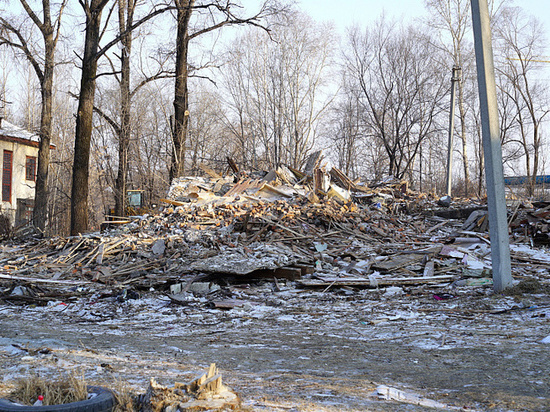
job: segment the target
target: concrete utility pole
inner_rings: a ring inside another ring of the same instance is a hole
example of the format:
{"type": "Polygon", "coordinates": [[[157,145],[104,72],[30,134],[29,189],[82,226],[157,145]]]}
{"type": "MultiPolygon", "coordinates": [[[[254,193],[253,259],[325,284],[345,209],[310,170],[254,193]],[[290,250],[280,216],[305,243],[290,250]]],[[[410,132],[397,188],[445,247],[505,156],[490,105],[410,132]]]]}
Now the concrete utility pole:
{"type": "Polygon", "coordinates": [[[507,220],[501,145],[499,133],[499,124],[492,47],[490,21],[487,0],[472,0],[471,3],[478,82],[482,127],[482,135],[484,152],[488,205],[494,290],[499,292],[512,285],[508,224],[507,220]]]}
{"type": "Polygon", "coordinates": [[[446,190],[446,195],[450,197],[452,189],[452,174],[453,160],[454,130],[455,106],[455,99],[456,85],[460,78],[461,68],[455,65],[452,70],[451,87],[451,102],[450,109],[449,126],[448,149],[447,167],[446,184],[447,192],[446,190]]]}

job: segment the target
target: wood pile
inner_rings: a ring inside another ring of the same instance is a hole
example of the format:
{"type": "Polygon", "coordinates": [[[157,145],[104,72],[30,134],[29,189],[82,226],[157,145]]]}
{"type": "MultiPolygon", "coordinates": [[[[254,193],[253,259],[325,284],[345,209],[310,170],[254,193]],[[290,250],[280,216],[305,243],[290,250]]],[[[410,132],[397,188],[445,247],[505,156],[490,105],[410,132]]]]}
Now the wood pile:
{"type": "Polygon", "coordinates": [[[517,202],[512,213],[509,217],[510,227],[514,235],[516,241],[528,242],[537,245],[550,246],[550,202],[535,202],[531,203],[527,202],[517,202]]]}
{"type": "MultiPolygon", "coordinates": [[[[303,172],[283,167],[265,174],[245,174],[223,177],[210,170],[207,177],[187,177],[176,180],[172,186],[164,209],[157,214],[131,217],[129,223],[104,232],[66,238],[59,237],[3,246],[0,255],[0,300],[16,303],[46,304],[51,300],[76,298],[101,288],[104,296],[117,296],[130,289],[136,292],[152,289],[167,293],[177,302],[182,301],[170,288],[181,284],[178,294],[185,293],[193,282],[204,281],[247,282],[252,279],[281,278],[296,280],[304,287],[381,287],[401,285],[450,283],[465,277],[491,277],[489,257],[488,222],[485,212],[478,210],[466,220],[438,217],[434,211],[442,210],[433,196],[411,192],[403,181],[390,181],[370,187],[358,181],[352,181],[337,169],[323,170],[316,154],[303,172]]],[[[510,214],[511,242],[548,244],[550,206],[543,204],[539,210],[518,206],[510,214]]],[[[523,255],[514,252],[516,275],[524,276],[544,263],[532,261],[529,268],[523,255]]],[[[463,202],[460,210],[471,208],[471,202],[463,202]]],[[[230,301],[232,296],[220,296],[230,301]]]]}

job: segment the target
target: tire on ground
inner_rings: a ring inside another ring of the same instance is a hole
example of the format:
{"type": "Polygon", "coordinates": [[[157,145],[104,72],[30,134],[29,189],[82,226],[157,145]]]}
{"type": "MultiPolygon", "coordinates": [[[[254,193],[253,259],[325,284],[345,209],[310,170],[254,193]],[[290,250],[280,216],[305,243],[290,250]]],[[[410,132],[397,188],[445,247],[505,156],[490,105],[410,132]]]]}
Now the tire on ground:
{"type": "Polygon", "coordinates": [[[114,408],[116,403],[114,395],[111,391],[101,387],[93,386],[88,386],[88,393],[95,394],[92,398],[82,401],[64,404],[54,405],[37,406],[19,405],[5,399],[0,399],[0,412],[111,412],[114,408]]]}

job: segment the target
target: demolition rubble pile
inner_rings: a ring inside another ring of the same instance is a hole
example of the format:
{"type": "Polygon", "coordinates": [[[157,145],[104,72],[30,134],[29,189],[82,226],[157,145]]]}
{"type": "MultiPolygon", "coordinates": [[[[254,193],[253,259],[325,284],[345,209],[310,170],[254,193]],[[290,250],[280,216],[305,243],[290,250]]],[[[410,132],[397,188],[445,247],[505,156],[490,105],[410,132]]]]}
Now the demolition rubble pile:
{"type": "MultiPolygon", "coordinates": [[[[247,282],[253,279],[287,278],[302,287],[377,287],[417,284],[443,284],[482,285],[492,283],[486,207],[483,203],[465,202],[451,208],[438,206],[436,197],[409,191],[406,182],[389,181],[370,186],[357,181],[353,182],[341,171],[320,166],[321,153],[315,153],[302,172],[284,166],[266,173],[242,173],[234,167],[232,173],[224,177],[204,167],[207,177],[184,177],[175,180],[164,202],[167,206],[158,214],[132,217],[130,223],[103,231],[75,237],[46,239],[4,246],[0,255],[0,301],[45,304],[50,300],[77,298],[100,288],[105,296],[119,296],[149,290],[165,292],[177,303],[180,295],[205,282],[247,282]]],[[[511,243],[548,244],[550,205],[515,202],[510,208],[511,243]]],[[[515,277],[519,279],[539,274],[548,264],[523,253],[518,248],[512,251],[515,277]]]]}

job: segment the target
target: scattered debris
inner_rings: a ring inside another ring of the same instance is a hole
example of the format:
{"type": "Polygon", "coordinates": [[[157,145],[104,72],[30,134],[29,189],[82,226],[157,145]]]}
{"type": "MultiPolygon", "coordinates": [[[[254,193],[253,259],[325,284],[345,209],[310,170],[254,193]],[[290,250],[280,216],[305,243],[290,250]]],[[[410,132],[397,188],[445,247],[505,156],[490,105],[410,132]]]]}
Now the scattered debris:
{"type": "MultiPolygon", "coordinates": [[[[232,302],[238,297],[227,294],[223,284],[261,279],[289,279],[304,287],[337,288],[344,287],[373,288],[428,284],[433,285],[448,284],[477,286],[490,284],[491,270],[487,212],[478,205],[454,199],[454,209],[439,209],[442,200],[410,191],[405,182],[392,180],[369,185],[351,180],[341,171],[324,165],[321,152],[315,152],[309,159],[303,172],[284,166],[265,173],[247,173],[240,171],[225,177],[206,169],[207,177],[182,177],[172,183],[165,208],[158,214],[129,217],[127,223],[101,233],[92,233],[76,237],[45,239],[3,247],[0,257],[0,300],[13,303],[45,305],[56,300],[70,301],[104,288],[102,296],[119,296],[130,289],[137,293],[152,289],[166,293],[174,303],[185,304],[191,295],[205,296],[211,306],[220,308],[220,302],[232,302]],[[205,291],[193,282],[217,282],[222,288],[205,291]],[[435,215],[454,211],[468,218],[464,221],[435,215]],[[172,289],[177,284],[187,285],[176,293],[172,289]]],[[[550,204],[536,203],[541,209],[526,209],[536,204],[516,202],[510,220],[512,243],[548,244],[550,204]]],[[[512,252],[516,278],[533,277],[547,263],[512,252]]]]}
{"type": "Polygon", "coordinates": [[[433,400],[427,399],[420,395],[412,392],[407,392],[394,388],[383,385],[379,385],[376,390],[376,394],[380,400],[390,400],[418,405],[430,408],[436,408],[446,410],[459,410],[462,408],[448,406],[442,403],[433,400]]]}
{"type": "Polygon", "coordinates": [[[451,197],[447,195],[440,198],[437,203],[439,206],[446,207],[446,208],[450,207],[452,202],[452,198],[451,197]]]}
{"type": "MultiPolygon", "coordinates": [[[[536,246],[549,244],[550,203],[512,202],[509,216],[513,276],[519,283],[501,296],[506,304],[477,306],[477,299],[464,303],[471,296],[491,297],[492,276],[488,220],[485,202],[456,198],[444,205],[433,195],[412,192],[404,181],[388,180],[374,184],[350,180],[342,171],[323,165],[321,152],[313,154],[302,171],[283,166],[271,171],[248,173],[230,165],[233,174],[225,176],[203,167],[207,177],[188,176],[175,180],[160,212],[132,217],[106,231],[65,238],[38,239],[3,245],[0,251],[0,302],[19,310],[18,305],[43,306],[34,310],[63,315],[71,321],[100,324],[115,331],[123,322],[167,333],[173,329],[192,330],[197,333],[211,325],[208,334],[222,334],[259,319],[269,318],[277,325],[289,322],[300,324],[306,319],[308,327],[321,329],[326,322],[332,322],[361,340],[380,341],[378,331],[395,322],[414,323],[431,313],[440,319],[463,318],[469,322],[462,329],[432,328],[415,334],[401,331],[389,338],[420,346],[446,348],[485,333],[491,318],[506,313],[529,313],[531,323],[547,317],[547,310],[529,303],[524,294],[549,294],[548,257],[536,254],[536,246]],[[351,316],[340,309],[349,298],[363,302],[362,310],[351,316]],[[485,323],[474,330],[472,318],[485,315],[485,323]],[[122,313],[136,313],[135,317],[125,319],[122,313]],[[160,325],[165,313],[173,315],[160,325]],[[375,312],[378,302],[385,313],[375,312]]],[[[210,402],[205,410],[239,401],[235,394],[222,385],[215,368],[195,381],[169,388],[151,381],[147,401],[151,411],[201,410],[201,402],[210,402]]],[[[433,407],[444,407],[389,387],[379,387],[378,396],[433,407]]],[[[522,333],[504,328],[497,332],[507,339],[523,339],[522,333]]],[[[546,332],[537,330],[536,344],[550,342],[546,332]]],[[[112,368],[107,362],[98,366],[103,372],[112,368]]],[[[202,335],[201,342],[211,339],[202,335]]]]}

